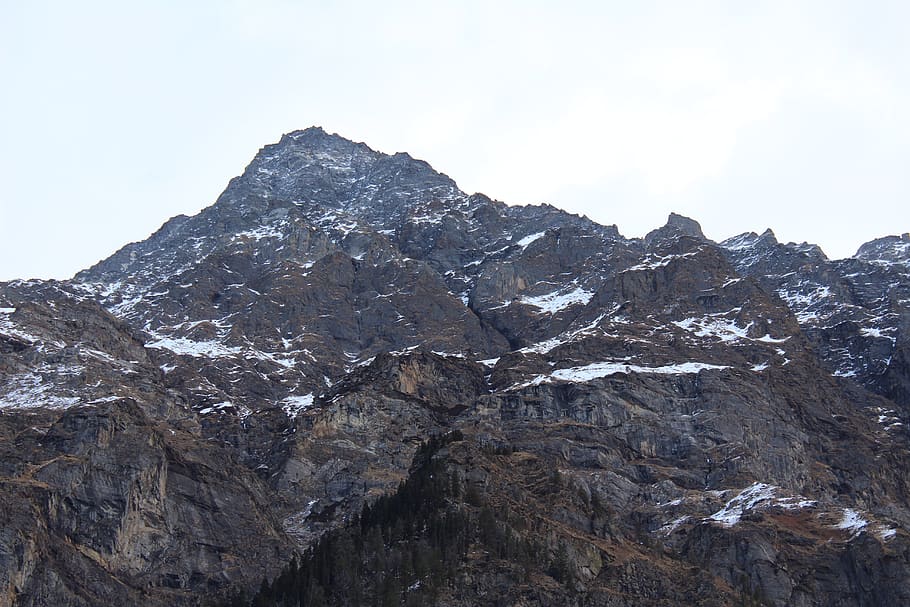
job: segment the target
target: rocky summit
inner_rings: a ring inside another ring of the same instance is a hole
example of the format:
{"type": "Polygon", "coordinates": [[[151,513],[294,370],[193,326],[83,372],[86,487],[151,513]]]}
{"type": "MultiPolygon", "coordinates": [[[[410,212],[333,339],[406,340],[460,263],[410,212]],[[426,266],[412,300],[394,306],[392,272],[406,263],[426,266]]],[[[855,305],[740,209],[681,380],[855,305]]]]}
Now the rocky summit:
{"type": "Polygon", "coordinates": [[[154,234],[65,281],[14,281],[0,284],[0,606],[211,605],[505,605],[652,606],[685,605],[861,606],[910,604],[910,235],[888,236],[863,245],[852,259],[829,260],[817,245],[779,243],[770,230],[712,242],[693,219],[676,215],[643,238],[624,238],[617,230],[547,205],[514,206],[460,190],[452,179],[406,154],[389,155],[312,127],[263,148],[213,205],[196,215],[171,218],[154,234]]]}

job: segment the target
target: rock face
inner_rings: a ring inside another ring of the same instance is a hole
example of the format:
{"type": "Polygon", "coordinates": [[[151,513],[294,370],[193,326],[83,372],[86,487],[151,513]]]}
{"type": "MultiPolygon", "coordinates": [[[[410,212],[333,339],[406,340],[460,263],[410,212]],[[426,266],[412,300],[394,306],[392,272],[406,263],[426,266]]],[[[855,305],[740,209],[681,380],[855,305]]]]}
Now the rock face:
{"type": "MultiPolygon", "coordinates": [[[[0,605],[200,605],[256,588],[322,538],[351,532],[362,509],[418,473],[412,460],[427,438],[460,432],[433,460],[453,481],[445,506],[488,531],[466,536],[465,551],[434,587],[433,604],[646,605],[684,604],[877,605],[910,603],[910,451],[910,236],[889,236],[863,245],[853,258],[831,261],[814,245],[779,244],[770,230],[712,243],[693,220],[675,214],[641,240],[546,205],[520,207],[461,192],[452,180],[406,154],[387,155],[312,127],[265,147],[213,205],[192,217],[174,217],[146,241],[131,244],[69,281],[16,281],[0,285],[0,605]],[[520,564],[516,551],[483,548],[492,536],[518,538],[536,557],[520,564]]],[[[431,580],[419,577],[388,600],[414,603],[431,580]]]]}
{"type": "Polygon", "coordinates": [[[825,367],[836,376],[851,378],[870,390],[892,399],[903,412],[910,406],[910,385],[908,381],[908,319],[910,315],[910,235],[885,237],[862,245],[854,258],[830,261],[816,245],[779,244],[769,229],[763,235],[745,234],[720,243],[738,271],[759,281],[764,289],[779,296],[793,312],[825,367]]]}

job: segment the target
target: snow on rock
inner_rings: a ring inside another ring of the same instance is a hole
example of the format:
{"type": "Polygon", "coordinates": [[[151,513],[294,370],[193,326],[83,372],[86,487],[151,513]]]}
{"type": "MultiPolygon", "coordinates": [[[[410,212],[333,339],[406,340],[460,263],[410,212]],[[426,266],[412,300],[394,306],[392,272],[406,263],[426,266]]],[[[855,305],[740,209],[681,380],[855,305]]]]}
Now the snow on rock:
{"type": "Polygon", "coordinates": [[[754,233],[745,233],[730,238],[722,242],[721,246],[731,251],[740,251],[753,248],[762,237],[754,233]]]}
{"type": "Polygon", "coordinates": [[[897,265],[907,265],[910,260],[910,234],[906,233],[900,236],[888,236],[863,244],[856,253],[855,258],[863,260],[873,264],[886,266],[897,265]]]}
{"type": "Polygon", "coordinates": [[[532,243],[541,238],[545,235],[545,232],[539,232],[527,236],[519,240],[516,244],[522,247],[522,250],[524,250],[532,243]]]}
{"type": "Polygon", "coordinates": [[[756,482],[745,489],[732,499],[727,502],[723,508],[710,516],[707,520],[716,522],[725,527],[732,527],[740,521],[742,515],[761,503],[773,500],[776,487],[764,483],[756,482]]]}
{"type": "Polygon", "coordinates": [[[640,263],[623,270],[623,272],[627,272],[649,270],[669,265],[673,260],[695,256],[697,252],[684,253],[686,254],[662,256],[649,255],[640,263]]]}
{"type": "Polygon", "coordinates": [[[576,288],[568,292],[557,291],[540,296],[532,297],[520,297],[519,303],[539,308],[541,312],[552,314],[574,305],[586,305],[595,294],[580,287],[576,288]]]}
{"type": "Polygon", "coordinates": [[[125,317],[129,317],[133,312],[137,305],[143,302],[144,298],[143,294],[127,296],[125,291],[122,298],[117,304],[107,306],[110,312],[116,316],[125,317]]]}
{"type": "Polygon", "coordinates": [[[6,308],[0,308],[0,335],[4,335],[29,342],[38,342],[40,338],[23,330],[8,317],[15,312],[17,308],[6,308]]]}
{"type": "Polygon", "coordinates": [[[673,520],[665,524],[657,530],[665,535],[670,535],[679,527],[686,522],[691,518],[689,515],[684,515],[673,520]]]}
{"type": "Polygon", "coordinates": [[[736,308],[726,312],[710,314],[700,317],[692,317],[672,323],[681,329],[701,338],[710,338],[728,343],[732,343],[744,340],[749,340],[767,343],[782,343],[787,341],[790,337],[780,338],[775,338],[768,334],[758,338],[749,337],[748,332],[754,323],[750,321],[746,326],[740,327],[735,320],[727,317],[740,313],[741,308],[736,308]]]}
{"type": "Polygon", "coordinates": [[[312,356],[307,350],[297,350],[281,353],[272,353],[254,349],[243,349],[242,351],[245,357],[250,358],[254,358],[273,363],[286,369],[291,369],[295,366],[296,362],[292,355],[301,354],[307,355],[312,360],[312,356]]]}
{"type": "Polygon", "coordinates": [[[714,522],[726,527],[731,527],[737,524],[745,513],[759,507],[778,507],[786,509],[798,509],[815,507],[818,503],[800,496],[784,497],[776,497],[777,487],[766,483],[756,482],[743,490],[737,495],[728,501],[723,508],[713,514],[705,520],[709,522],[714,522]]]}
{"type": "Polygon", "coordinates": [[[767,343],[783,343],[789,340],[790,338],[789,336],[782,338],[775,338],[770,335],[771,334],[767,334],[759,338],[756,338],[755,341],[767,343]]]}
{"type": "Polygon", "coordinates": [[[901,427],[903,424],[898,416],[896,411],[892,409],[888,409],[881,407],[874,407],[870,409],[875,415],[877,423],[883,425],[885,430],[894,430],[901,427]]]}
{"type": "Polygon", "coordinates": [[[242,232],[239,232],[233,239],[246,238],[258,241],[267,238],[280,238],[284,236],[281,228],[287,224],[283,223],[265,225],[255,229],[242,232]]]}
{"type": "Polygon", "coordinates": [[[199,410],[199,414],[205,415],[217,411],[222,412],[226,409],[235,408],[235,405],[231,402],[225,401],[218,403],[214,404],[199,410]]]}
{"type": "Polygon", "coordinates": [[[314,395],[310,393],[302,396],[289,396],[281,401],[281,406],[290,419],[296,418],[299,413],[308,409],[314,404],[314,395]]]}
{"type": "Polygon", "coordinates": [[[600,324],[606,316],[606,314],[602,314],[591,323],[578,329],[571,330],[539,343],[520,349],[519,352],[526,353],[535,353],[544,354],[549,352],[559,346],[574,341],[576,338],[594,335],[600,324]]]}
{"type": "Polygon", "coordinates": [[[446,216],[442,213],[427,213],[422,215],[409,217],[408,222],[412,224],[437,224],[442,223],[443,219],[446,216]]]}
{"type": "Polygon", "coordinates": [[[712,314],[699,318],[688,318],[681,321],[673,321],[674,325],[699,337],[710,337],[725,342],[734,342],[748,338],[748,330],[752,325],[751,321],[746,327],[739,327],[734,320],[723,318],[726,313],[712,314]]]}
{"type": "Polygon", "coordinates": [[[10,377],[5,389],[0,389],[0,409],[19,409],[38,408],[61,409],[73,406],[80,403],[80,399],[76,397],[55,393],[53,384],[46,381],[39,375],[34,373],[25,373],[16,375],[10,377]]]}
{"type": "Polygon", "coordinates": [[[182,337],[175,338],[156,335],[156,339],[146,344],[146,348],[169,350],[175,354],[196,357],[218,358],[234,356],[241,352],[241,348],[228,346],[216,340],[200,341],[195,341],[182,337]]]}
{"type": "Polygon", "coordinates": [[[869,523],[854,509],[846,508],[843,512],[843,516],[840,522],[833,526],[837,529],[845,530],[851,532],[851,538],[857,536],[866,528],[869,523]]]}
{"type": "Polygon", "coordinates": [[[730,368],[727,366],[696,362],[688,362],[656,367],[647,367],[631,364],[627,362],[598,362],[582,366],[555,370],[548,375],[539,375],[530,381],[510,388],[515,389],[558,381],[578,383],[583,383],[616,374],[624,373],[659,374],[696,374],[704,370],[717,370],[730,368]]]}
{"type": "Polygon", "coordinates": [[[121,400],[123,397],[112,395],[111,396],[103,397],[92,400],[86,404],[100,404],[110,402],[115,402],[121,400]]]}
{"type": "Polygon", "coordinates": [[[797,318],[801,325],[819,319],[819,308],[824,301],[834,297],[829,286],[806,284],[800,286],[799,290],[789,290],[782,288],[776,291],[777,295],[786,302],[797,318]]]}
{"type": "Polygon", "coordinates": [[[896,332],[896,327],[887,327],[883,329],[876,327],[862,327],[860,330],[861,334],[866,337],[887,339],[896,344],[896,337],[891,335],[886,335],[885,332],[896,332]]]}
{"type": "Polygon", "coordinates": [[[721,247],[735,254],[736,259],[734,265],[741,272],[750,268],[771,254],[771,250],[777,242],[772,232],[769,230],[762,234],[747,233],[732,237],[720,243],[721,247]]]}
{"type": "Polygon", "coordinates": [[[312,514],[314,506],[318,503],[318,499],[314,499],[309,501],[304,509],[286,518],[282,523],[285,530],[292,535],[299,537],[304,537],[307,527],[306,519],[312,514]]]}
{"type": "Polygon", "coordinates": [[[584,366],[554,371],[551,375],[555,379],[567,381],[586,381],[619,373],[668,374],[685,374],[698,373],[703,370],[730,368],[727,366],[696,362],[688,362],[658,367],[645,367],[637,365],[630,365],[626,363],[604,362],[591,364],[584,366]]]}

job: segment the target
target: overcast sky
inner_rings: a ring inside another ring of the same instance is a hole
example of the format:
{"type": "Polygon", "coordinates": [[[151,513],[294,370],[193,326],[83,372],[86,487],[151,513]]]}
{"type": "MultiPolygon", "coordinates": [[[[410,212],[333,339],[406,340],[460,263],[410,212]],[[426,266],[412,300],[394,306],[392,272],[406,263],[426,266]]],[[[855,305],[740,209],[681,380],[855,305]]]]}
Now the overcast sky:
{"type": "Polygon", "coordinates": [[[831,258],[849,257],[864,240],[910,231],[910,2],[690,1],[498,2],[185,1],[128,2],[0,0],[0,278],[68,277],[132,241],[144,239],[173,214],[193,214],[213,202],[231,177],[240,173],[259,148],[291,130],[317,125],[385,152],[407,151],[450,176],[468,193],[478,191],[509,203],[547,202],[639,236],[664,223],[671,210],[695,218],[714,240],[771,227],[780,241],[817,242],[831,258]]]}

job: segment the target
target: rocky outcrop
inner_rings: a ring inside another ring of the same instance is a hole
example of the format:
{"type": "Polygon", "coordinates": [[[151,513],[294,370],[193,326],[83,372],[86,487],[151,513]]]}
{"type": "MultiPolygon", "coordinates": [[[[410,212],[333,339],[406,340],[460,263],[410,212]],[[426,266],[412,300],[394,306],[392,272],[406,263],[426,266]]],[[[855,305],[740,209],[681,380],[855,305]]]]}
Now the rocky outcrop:
{"type": "Polygon", "coordinates": [[[815,244],[779,244],[769,229],[763,235],[745,234],[726,240],[722,245],[738,271],[757,280],[765,290],[779,296],[794,314],[828,371],[838,376],[852,379],[865,387],[894,401],[903,412],[907,406],[907,375],[902,362],[907,345],[908,304],[910,300],[910,276],[907,263],[907,235],[886,237],[863,245],[855,257],[831,262],[815,244]]]}
{"type": "MultiPolygon", "coordinates": [[[[15,445],[4,445],[4,491],[7,507],[4,518],[3,579],[6,605],[95,605],[122,602],[154,605],[197,604],[202,592],[217,593],[260,576],[273,574],[290,545],[276,521],[260,484],[223,450],[182,432],[172,431],[149,419],[133,402],[121,400],[94,407],[73,407],[55,416],[30,416],[31,427],[18,430],[15,445]]],[[[0,421],[7,427],[18,422],[6,413],[0,421]]]]}
{"type": "MultiPolygon", "coordinates": [[[[910,576],[908,480],[910,270],[906,235],[877,239],[846,260],[831,261],[814,244],[780,244],[770,230],[713,243],[695,221],[672,213],[666,225],[638,240],[548,205],[517,207],[460,191],[451,179],[405,154],[387,155],[315,128],[289,134],[261,151],[212,206],[191,217],[175,217],[148,239],[128,246],[67,282],[17,281],[0,286],[0,605],[193,605],[254,589],[322,539],[367,531],[362,509],[421,477],[430,436],[449,436],[433,456],[447,488],[432,501],[464,523],[459,554],[433,587],[435,604],[640,605],[688,604],[863,605],[906,603],[910,576]]],[[[400,541],[427,547],[426,529],[403,514],[400,541]]],[[[422,598],[419,576],[398,602],[422,598]]]]}

